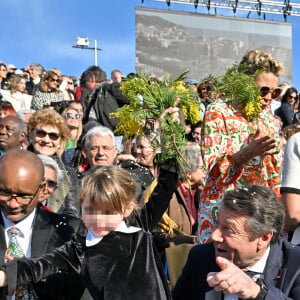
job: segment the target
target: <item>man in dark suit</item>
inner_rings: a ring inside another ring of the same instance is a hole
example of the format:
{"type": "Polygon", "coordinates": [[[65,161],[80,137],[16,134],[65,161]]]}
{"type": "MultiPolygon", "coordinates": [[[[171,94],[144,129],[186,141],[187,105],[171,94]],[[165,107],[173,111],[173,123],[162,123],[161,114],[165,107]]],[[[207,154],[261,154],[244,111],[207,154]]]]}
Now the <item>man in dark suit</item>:
{"type": "Polygon", "coordinates": [[[218,212],[218,219],[212,237],[213,243],[193,247],[189,255],[188,260],[172,293],[174,300],[183,299],[212,299],[300,299],[300,247],[295,246],[279,236],[283,229],[285,217],[284,209],[274,193],[268,187],[255,186],[228,191],[218,212]]]}
{"type": "MultiPolygon", "coordinates": [[[[80,219],[75,218],[68,216],[56,214],[46,210],[41,209],[38,203],[38,194],[45,187],[44,176],[44,167],[40,159],[34,153],[24,150],[14,149],[8,151],[0,161],[0,257],[4,259],[9,242],[9,237],[8,230],[12,227],[17,227],[20,233],[17,237],[18,242],[23,252],[26,257],[39,257],[59,247],[71,239],[75,235],[80,232],[85,231],[85,227],[80,219]]],[[[33,299],[92,299],[88,294],[84,295],[85,286],[79,276],[73,274],[59,273],[27,288],[29,289],[33,288],[34,292],[39,297],[33,299]]]]}

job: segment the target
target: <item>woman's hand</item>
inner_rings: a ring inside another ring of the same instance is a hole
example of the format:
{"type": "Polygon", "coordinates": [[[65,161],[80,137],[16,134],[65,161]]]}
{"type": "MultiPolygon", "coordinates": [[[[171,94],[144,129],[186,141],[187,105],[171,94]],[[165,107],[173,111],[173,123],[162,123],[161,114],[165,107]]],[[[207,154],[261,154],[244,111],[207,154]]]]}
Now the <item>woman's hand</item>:
{"type": "Polygon", "coordinates": [[[270,155],[278,153],[278,151],[273,151],[276,147],[276,141],[274,138],[270,138],[268,135],[261,137],[260,138],[261,132],[258,128],[250,144],[242,149],[241,155],[244,160],[244,158],[248,160],[249,160],[254,157],[259,156],[260,156],[270,155]]]}

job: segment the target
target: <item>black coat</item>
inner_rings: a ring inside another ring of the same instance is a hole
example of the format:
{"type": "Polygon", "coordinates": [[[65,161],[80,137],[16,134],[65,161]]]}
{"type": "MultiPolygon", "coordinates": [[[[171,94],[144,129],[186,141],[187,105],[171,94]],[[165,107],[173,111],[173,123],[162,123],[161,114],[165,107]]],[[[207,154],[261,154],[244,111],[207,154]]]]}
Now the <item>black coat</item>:
{"type": "MultiPolygon", "coordinates": [[[[287,240],[280,238],[276,243],[271,245],[269,255],[264,273],[264,280],[268,288],[266,300],[300,299],[300,248],[289,243],[287,240]]],[[[215,261],[215,252],[213,243],[199,245],[192,248],[189,254],[188,260],[184,268],[180,277],[177,282],[172,294],[174,300],[183,300],[187,299],[191,300],[212,299],[222,299],[222,294],[214,291],[208,284],[206,279],[208,272],[219,272],[220,270],[215,261]]]]}
{"type": "MultiPolygon", "coordinates": [[[[79,234],[83,234],[86,230],[84,224],[80,219],[65,215],[57,214],[41,209],[38,205],[35,219],[34,219],[31,243],[31,257],[36,258],[46,254],[65,244],[66,242],[71,240],[74,235],[79,234]]],[[[58,273],[60,274],[55,274],[37,283],[33,284],[33,287],[40,299],[46,300],[71,299],[93,299],[86,290],[84,295],[85,285],[81,277],[73,273],[58,273]]],[[[2,218],[0,218],[0,256],[3,258],[6,250],[6,245],[2,218]]],[[[14,287],[11,292],[15,291],[14,287]]]]}
{"type": "Polygon", "coordinates": [[[135,299],[151,299],[155,300],[164,299],[171,299],[168,286],[160,260],[153,243],[151,232],[154,226],[160,219],[167,207],[173,193],[177,186],[178,176],[170,166],[161,169],[158,184],[149,201],[138,214],[133,217],[128,224],[142,228],[137,232],[128,234],[114,231],[105,236],[101,242],[91,247],[85,247],[85,235],[80,234],[73,240],[54,252],[34,262],[30,260],[15,260],[7,265],[7,274],[9,290],[14,290],[15,286],[13,281],[16,276],[16,267],[18,270],[18,282],[27,283],[32,281],[36,282],[47,276],[55,273],[62,269],[66,271],[74,271],[82,275],[90,292],[94,299],[135,299]]]}
{"type": "Polygon", "coordinates": [[[280,107],[275,111],[275,115],[279,116],[283,123],[282,129],[283,128],[289,125],[293,124],[294,115],[293,106],[288,103],[282,103],[280,107]]]}

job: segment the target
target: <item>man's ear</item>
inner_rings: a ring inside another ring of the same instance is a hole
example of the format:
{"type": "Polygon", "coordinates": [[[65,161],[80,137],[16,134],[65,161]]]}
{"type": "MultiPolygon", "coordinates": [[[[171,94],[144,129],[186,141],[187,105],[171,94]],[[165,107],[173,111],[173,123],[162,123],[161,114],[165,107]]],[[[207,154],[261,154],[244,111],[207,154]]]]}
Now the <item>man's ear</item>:
{"type": "Polygon", "coordinates": [[[258,247],[259,249],[266,248],[270,243],[273,236],[273,231],[270,232],[265,234],[264,234],[259,238],[258,247]]]}

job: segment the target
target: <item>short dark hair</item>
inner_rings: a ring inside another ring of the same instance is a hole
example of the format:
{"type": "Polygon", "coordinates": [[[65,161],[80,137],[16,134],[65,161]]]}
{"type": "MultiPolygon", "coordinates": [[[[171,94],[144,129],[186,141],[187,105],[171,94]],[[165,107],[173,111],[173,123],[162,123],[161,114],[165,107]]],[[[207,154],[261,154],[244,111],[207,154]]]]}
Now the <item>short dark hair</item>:
{"type": "Polygon", "coordinates": [[[250,239],[253,240],[269,232],[273,231],[273,236],[270,243],[276,242],[284,227],[285,217],[285,211],[283,206],[279,201],[274,191],[267,187],[255,185],[245,187],[227,191],[223,199],[223,203],[224,207],[244,216],[248,217],[248,228],[250,232],[250,239]]]}
{"type": "Polygon", "coordinates": [[[104,70],[97,66],[91,66],[83,72],[82,77],[82,81],[85,82],[89,81],[89,79],[93,76],[95,77],[95,81],[98,82],[102,82],[107,80],[107,76],[104,70]]]}

